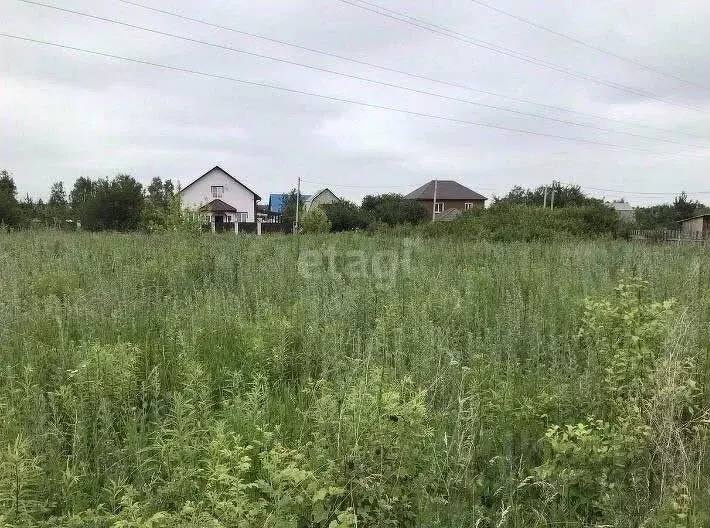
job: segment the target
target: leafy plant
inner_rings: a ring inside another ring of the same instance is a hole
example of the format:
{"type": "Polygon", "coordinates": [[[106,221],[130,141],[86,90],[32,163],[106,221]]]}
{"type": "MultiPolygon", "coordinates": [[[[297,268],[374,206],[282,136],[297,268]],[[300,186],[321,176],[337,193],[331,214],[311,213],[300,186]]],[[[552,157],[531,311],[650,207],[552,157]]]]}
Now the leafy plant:
{"type": "Polygon", "coordinates": [[[325,211],[320,206],[314,206],[309,209],[302,218],[301,225],[301,229],[303,233],[308,234],[328,233],[331,228],[331,223],[325,211]]]}

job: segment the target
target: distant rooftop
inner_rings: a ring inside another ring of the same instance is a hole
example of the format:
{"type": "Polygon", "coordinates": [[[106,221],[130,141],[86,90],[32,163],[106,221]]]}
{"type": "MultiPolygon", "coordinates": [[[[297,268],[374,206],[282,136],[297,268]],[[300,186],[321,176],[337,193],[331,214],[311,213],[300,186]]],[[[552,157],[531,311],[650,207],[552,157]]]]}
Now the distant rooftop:
{"type": "MultiPolygon", "coordinates": [[[[283,213],[287,201],[290,193],[279,193],[275,194],[270,194],[269,201],[269,211],[276,213],[283,213]]],[[[304,202],[310,200],[311,196],[302,194],[301,196],[304,202]]]]}
{"type": "Polygon", "coordinates": [[[487,200],[487,198],[476,192],[452,180],[432,180],[414,191],[405,196],[405,198],[415,200],[434,200],[434,188],[436,187],[437,200],[487,200]]]}
{"type": "Polygon", "coordinates": [[[611,202],[611,205],[615,210],[620,212],[625,211],[633,211],[634,209],[629,203],[624,201],[620,202],[611,202]]]}

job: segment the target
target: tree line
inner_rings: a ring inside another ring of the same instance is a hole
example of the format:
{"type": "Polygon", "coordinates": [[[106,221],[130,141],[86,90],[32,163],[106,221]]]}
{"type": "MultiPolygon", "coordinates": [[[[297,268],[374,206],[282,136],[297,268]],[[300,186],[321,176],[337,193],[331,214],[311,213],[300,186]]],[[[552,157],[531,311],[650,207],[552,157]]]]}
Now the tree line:
{"type": "MultiPolygon", "coordinates": [[[[361,205],[345,200],[321,206],[321,211],[311,210],[303,218],[302,224],[305,231],[329,231],[374,230],[403,225],[422,226],[422,231],[429,235],[450,233],[500,240],[548,239],[562,236],[585,237],[610,235],[618,237],[627,237],[631,229],[652,230],[679,230],[681,220],[710,211],[710,207],[690,199],[683,191],[670,203],[634,208],[632,219],[622,218],[606,200],[588,196],[578,185],[564,185],[554,180],[550,185],[527,189],[516,185],[507,195],[494,197],[489,208],[464,212],[456,221],[443,223],[429,223],[430,216],[422,205],[399,194],[370,195],[364,198],[361,205]]],[[[294,189],[287,201],[285,216],[291,223],[295,218],[296,193],[294,189]]]]}
{"type": "Polygon", "coordinates": [[[124,231],[141,230],[154,231],[173,227],[182,222],[179,197],[174,182],[156,177],[146,187],[129,175],[120,174],[111,179],[105,178],[93,180],[81,176],[68,194],[62,182],[52,184],[48,201],[35,200],[28,195],[22,200],[18,200],[15,182],[7,171],[3,169],[0,173],[0,225],[16,228],[41,227],[74,228],[79,227],[93,231],[108,230],[124,231]]]}
{"type": "MultiPolygon", "coordinates": [[[[514,187],[506,196],[494,198],[493,206],[520,205],[538,207],[546,202],[549,208],[554,191],[554,208],[575,207],[609,207],[604,200],[587,196],[578,185],[564,185],[559,182],[553,181],[551,185],[538,187],[533,189],[525,189],[519,186],[514,187]]],[[[681,192],[674,199],[672,203],[666,203],[643,207],[635,207],[632,225],[638,229],[647,230],[663,229],[674,230],[679,228],[680,221],[697,215],[710,212],[710,207],[698,201],[690,200],[685,192],[681,192]]]]}
{"type": "MultiPolygon", "coordinates": [[[[305,210],[303,197],[298,201],[301,205],[300,213],[301,223],[305,231],[316,232],[330,231],[337,232],[359,230],[372,230],[406,224],[412,225],[421,224],[430,218],[426,209],[421,203],[407,199],[403,195],[395,193],[386,194],[365,196],[360,205],[344,199],[317,207],[305,210]]],[[[282,221],[290,225],[295,221],[297,203],[297,192],[294,188],[285,201],[282,217],[282,221]]]]}
{"type": "MultiPolygon", "coordinates": [[[[36,227],[81,227],[92,231],[109,230],[125,231],[142,230],[151,232],[175,227],[186,220],[182,217],[178,190],[173,182],[156,177],[146,187],[129,175],[120,174],[111,179],[106,178],[94,180],[84,177],[78,178],[68,194],[60,181],[52,184],[48,201],[33,200],[29,195],[19,202],[14,179],[5,169],[0,174],[0,225],[16,228],[36,227]]],[[[539,228],[541,232],[567,230],[576,234],[619,234],[631,228],[647,230],[678,229],[680,220],[710,211],[707,205],[689,199],[686,193],[681,193],[670,203],[635,208],[633,222],[620,222],[617,213],[603,200],[586,195],[579,186],[551,182],[551,185],[528,189],[516,185],[507,195],[493,198],[489,208],[464,213],[451,227],[426,228],[431,232],[463,231],[484,231],[510,232],[502,238],[512,238],[516,229],[531,233],[531,229],[539,228]],[[543,204],[551,205],[554,193],[555,212],[541,212],[543,204]]],[[[395,193],[365,196],[360,205],[344,199],[305,212],[303,196],[299,202],[295,188],[286,199],[281,221],[290,226],[295,222],[297,202],[301,204],[301,223],[306,231],[341,231],[364,230],[371,231],[405,225],[413,226],[427,224],[430,217],[422,204],[395,193]]]]}

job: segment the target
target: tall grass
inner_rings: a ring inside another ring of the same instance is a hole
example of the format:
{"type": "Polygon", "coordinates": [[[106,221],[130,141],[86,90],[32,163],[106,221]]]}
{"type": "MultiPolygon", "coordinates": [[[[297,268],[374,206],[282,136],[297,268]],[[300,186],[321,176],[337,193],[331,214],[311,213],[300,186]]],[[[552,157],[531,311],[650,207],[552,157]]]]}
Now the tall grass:
{"type": "Polygon", "coordinates": [[[384,286],[374,278],[331,274],[324,268],[307,278],[298,273],[300,252],[331,247],[338,256],[355,249],[370,255],[402,247],[402,240],[387,236],[338,235],[291,237],[51,234],[38,232],[0,236],[0,524],[11,526],[418,526],[707,526],[710,522],[707,435],[710,380],[710,278],[707,247],[644,246],[618,242],[493,243],[427,239],[416,244],[409,269],[384,286]]]}

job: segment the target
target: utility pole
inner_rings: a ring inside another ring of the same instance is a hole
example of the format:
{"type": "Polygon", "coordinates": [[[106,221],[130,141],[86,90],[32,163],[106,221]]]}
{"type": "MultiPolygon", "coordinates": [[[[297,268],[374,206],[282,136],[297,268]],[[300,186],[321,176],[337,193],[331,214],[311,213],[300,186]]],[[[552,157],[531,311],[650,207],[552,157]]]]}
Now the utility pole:
{"type": "Polygon", "coordinates": [[[433,203],[432,221],[436,221],[436,210],[437,198],[438,184],[438,180],[435,179],[434,182],[433,203]]]}
{"type": "Polygon", "coordinates": [[[556,190],[557,189],[553,189],[552,191],[551,202],[551,209],[554,209],[554,201],[556,190]]]}
{"type": "Polygon", "coordinates": [[[297,192],[296,210],[295,217],[294,230],[294,234],[298,234],[299,226],[300,199],[300,187],[301,179],[302,178],[298,177],[297,192]]]}
{"type": "Polygon", "coordinates": [[[544,199],[543,208],[546,208],[547,202],[547,197],[548,189],[546,185],[544,188],[544,199]]]}

